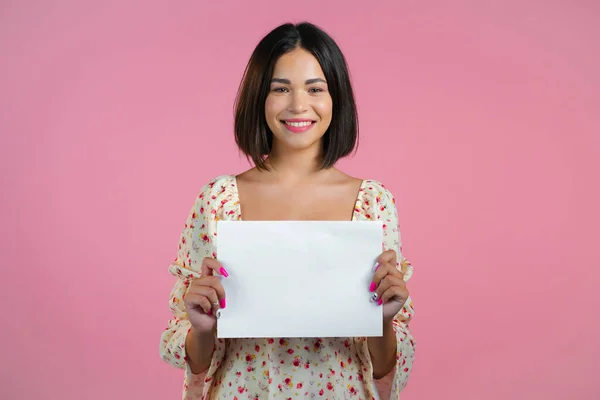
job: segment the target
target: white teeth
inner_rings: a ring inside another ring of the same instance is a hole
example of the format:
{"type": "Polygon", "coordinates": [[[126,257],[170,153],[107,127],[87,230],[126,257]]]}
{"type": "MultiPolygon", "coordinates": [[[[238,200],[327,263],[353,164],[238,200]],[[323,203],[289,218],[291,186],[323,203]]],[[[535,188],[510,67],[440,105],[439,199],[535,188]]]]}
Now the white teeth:
{"type": "Polygon", "coordinates": [[[296,127],[304,127],[309,125],[313,122],[309,121],[301,122],[290,122],[286,121],[285,123],[288,125],[296,127]]]}

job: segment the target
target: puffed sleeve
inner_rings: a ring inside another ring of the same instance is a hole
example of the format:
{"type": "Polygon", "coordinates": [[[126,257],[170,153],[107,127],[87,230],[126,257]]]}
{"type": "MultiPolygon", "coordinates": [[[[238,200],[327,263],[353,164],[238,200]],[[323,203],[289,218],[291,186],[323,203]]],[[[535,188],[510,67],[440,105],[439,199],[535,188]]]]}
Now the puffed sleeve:
{"type": "Polygon", "coordinates": [[[185,346],[186,337],[191,328],[183,298],[192,280],[201,276],[201,262],[206,257],[215,257],[213,250],[212,242],[216,226],[215,216],[218,203],[214,199],[213,189],[216,182],[211,180],[200,192],[196,198],[193,206],[189,213],[179,239],[177,257],[169,266],[169,272],[177,278],[170,294],[169,305],[172,316],[161,336],[160,347],[160,356],[164,361],[173,366],[185,370],[183,399],[201,398],[203,389],[204,383],[209,382],[223,356],[225,343],[221,340],[217,340],[214,354],[209,369],[201,374],[193,374],[188,364],[185,346]]]}
{"type": "MultiPolygon", "coordinates": [[[[409,329],[409,324],[414,314],[412,298],[409,296],[403,307],[393,319],[393,326],[397,341],[396,366],[388,375],[381,380],[381,385],[390,391],[390,399],[398,399],[402,390],[407,384],[413,365],[415,353],[415,341],[409,329]]],[[[390,191],[382,186],[377,201],[379,219],[383,221],[383,239],[384,251],[391,249],[397,253],[397,268],[404,272],[404,280],[408,281],[413,275],[413,268],[409,261],[402,255],[402,247],[401,236],[398,224],[398,214],[394,198],[390,191]]]]}

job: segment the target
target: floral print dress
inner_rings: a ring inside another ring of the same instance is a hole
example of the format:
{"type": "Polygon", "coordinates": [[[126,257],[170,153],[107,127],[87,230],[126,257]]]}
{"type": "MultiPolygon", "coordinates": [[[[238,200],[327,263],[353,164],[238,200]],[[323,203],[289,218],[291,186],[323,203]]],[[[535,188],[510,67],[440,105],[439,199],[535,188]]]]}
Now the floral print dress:
{"type": "MultiPolygon", "coordinates": [[[[183,297],[192,279],[200,276],[201,264],[204,257],[218,258],[216,224],[217,220],[242,220],[235,175],[224,175],[211,180],[199,193],[189,214],[180,238],[178,256],[168,269],[177,279],[170,296],[170,308],[173,315],[161,337],[160,354],[164,361],[185,371],[182,399],[397,399],[407,383],[413,364],[415,349],[415,342],[409,330],[409,323],[414,313],[412,301],[410,297],[394,319],[393,325],[397,340],[396,366],[385,378],[375,381],[366,338],[268,338],[246,339],[217,339],[210,367],[204,374],[193,374],[186,361],[185,338],[191,328],[183,301],[183,297]]],[[[399,267],[405,274],[405,281],[409,281],[414,268],[402,255],[396,208],[393,196],[381,183],[371,180],[363,180],[358,194],[352,220],[380,220],[384,222],[383,248],[396,250],[399,267]]]]}

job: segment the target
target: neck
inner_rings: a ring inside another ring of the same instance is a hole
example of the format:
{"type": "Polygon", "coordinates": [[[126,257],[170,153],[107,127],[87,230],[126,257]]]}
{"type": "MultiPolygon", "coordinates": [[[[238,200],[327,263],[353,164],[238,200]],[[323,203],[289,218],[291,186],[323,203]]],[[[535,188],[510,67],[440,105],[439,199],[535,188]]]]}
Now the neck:
{"type": "Polygon", "coordinates": [[[297,183],[313,177],[326,171],[320,169],[320,146],[316,146],[312,148],[298,151],[278,148],[274,143],[272,151],[268,158],[267,163],[278,179],[290,183],[297,183]]]}

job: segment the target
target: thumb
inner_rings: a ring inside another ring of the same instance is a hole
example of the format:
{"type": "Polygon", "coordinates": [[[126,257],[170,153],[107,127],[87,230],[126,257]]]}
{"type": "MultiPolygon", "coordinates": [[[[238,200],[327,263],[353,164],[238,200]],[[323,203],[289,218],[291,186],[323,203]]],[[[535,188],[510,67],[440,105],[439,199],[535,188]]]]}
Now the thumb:
{"type": "Polygon", "coordinates": [[[212,276],[213,274],[213,270],[203,263],[201,266],[201,276],[212,276]]]}

